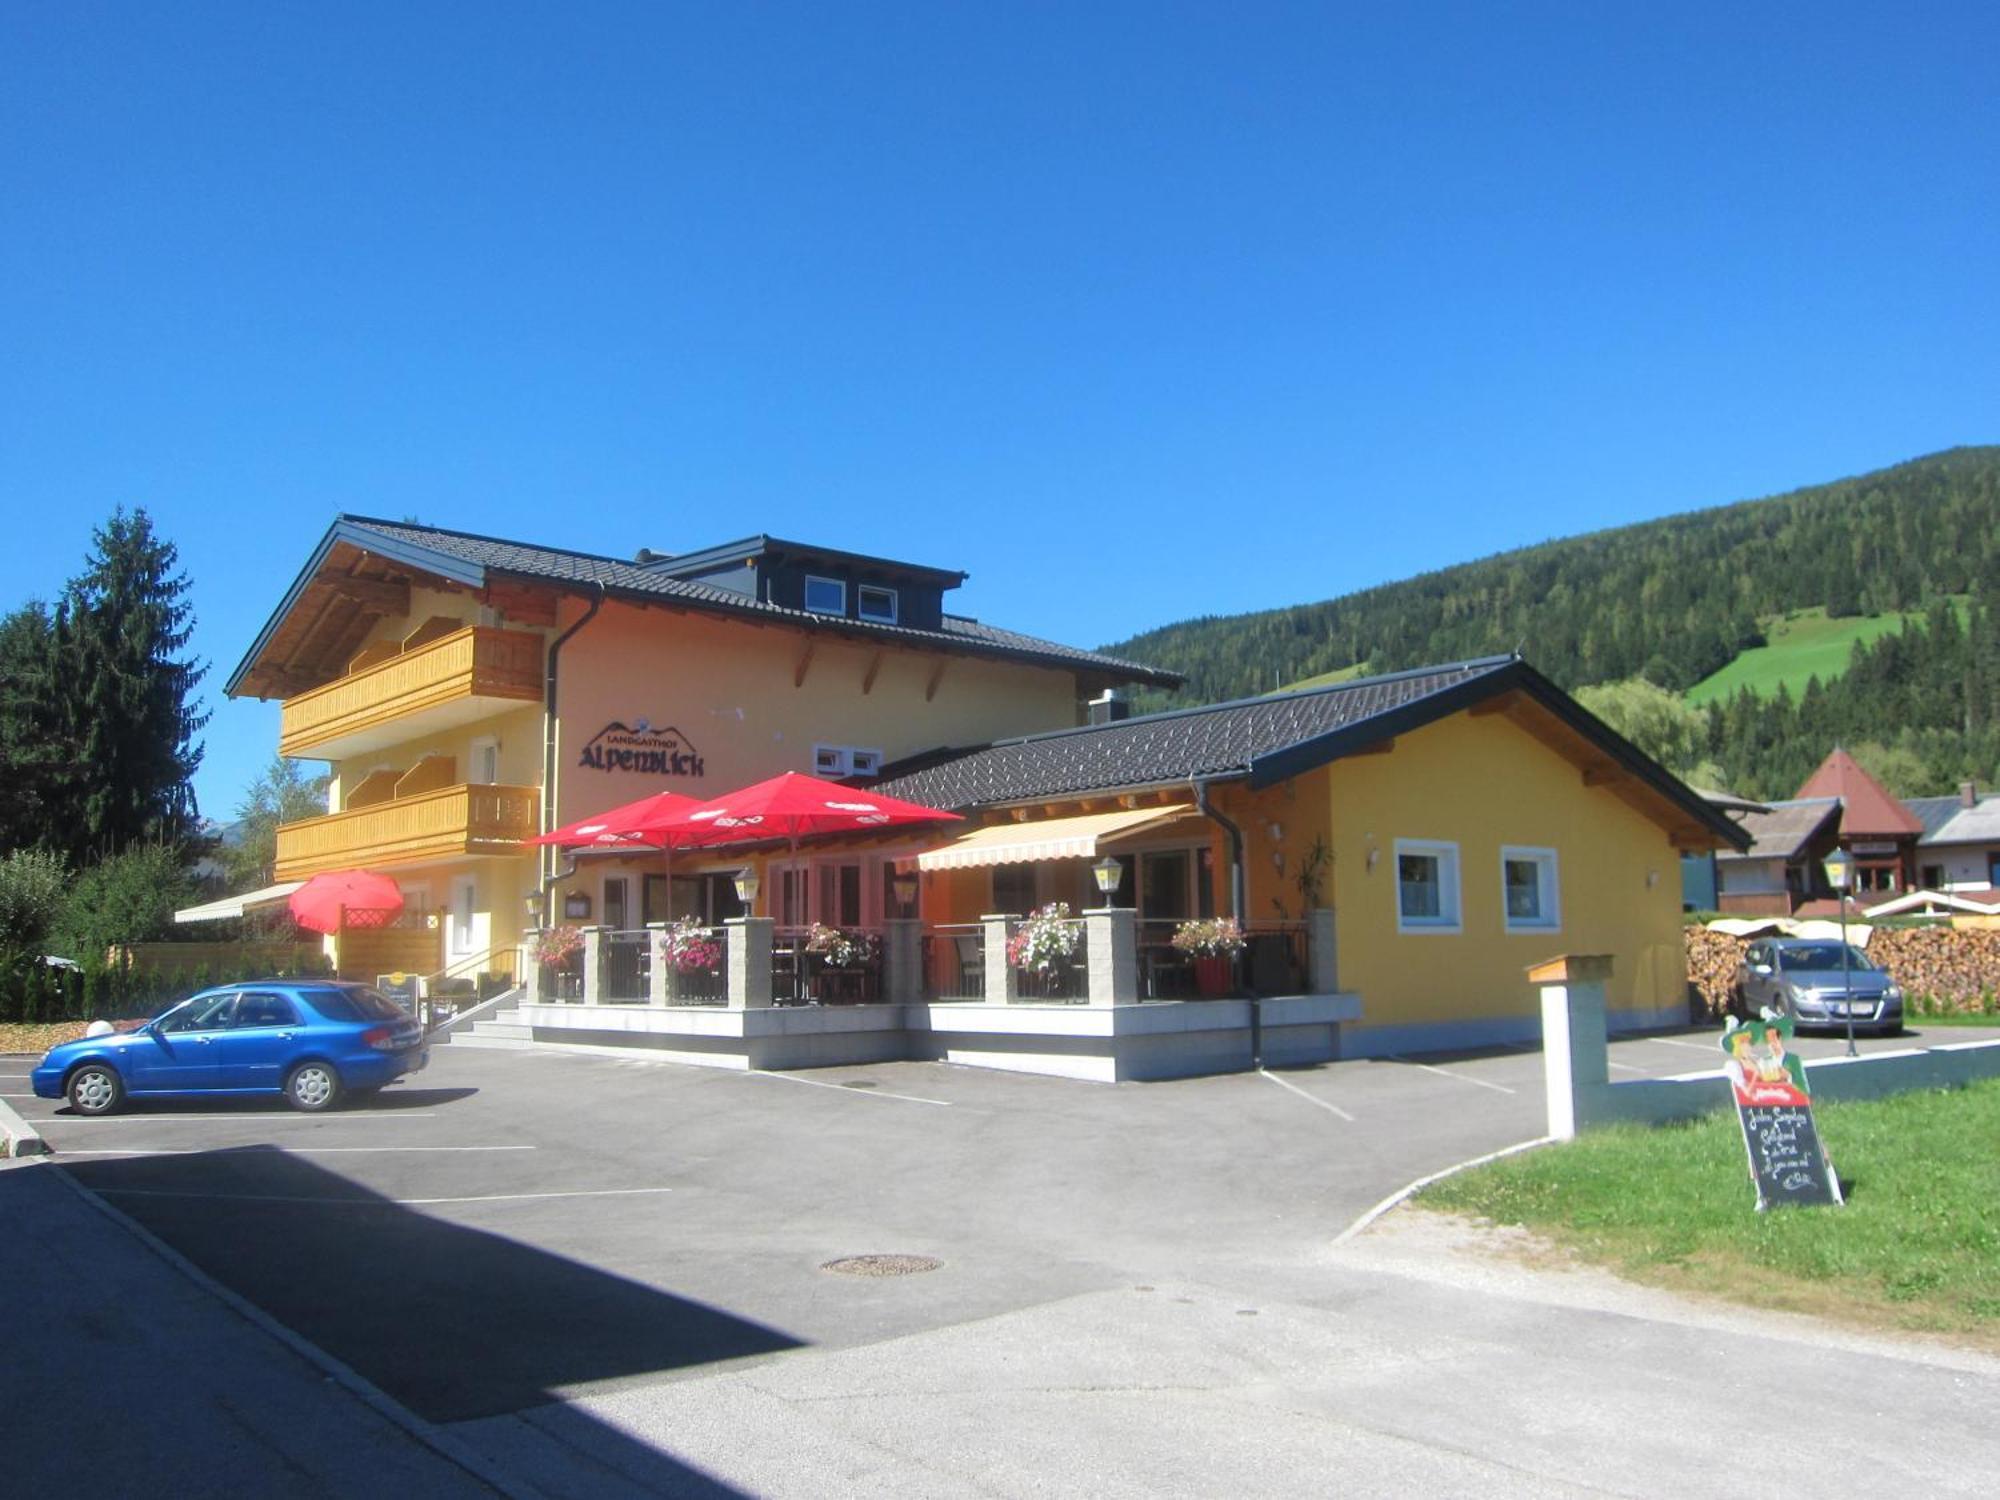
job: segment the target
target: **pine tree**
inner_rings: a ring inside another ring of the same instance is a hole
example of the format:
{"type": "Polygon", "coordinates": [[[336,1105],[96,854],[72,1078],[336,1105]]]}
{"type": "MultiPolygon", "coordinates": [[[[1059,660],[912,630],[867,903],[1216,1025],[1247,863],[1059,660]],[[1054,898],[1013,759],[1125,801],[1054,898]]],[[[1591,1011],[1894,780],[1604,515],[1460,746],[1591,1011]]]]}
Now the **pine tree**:
{"type": "Polygon", "coordinates": [[[46,842],[84,863],[144,840],[180,846],[194,833],[198,814],[190,781],[203,752],[195,737],[207,720],[193,700],[206,666],[181,655],[191,639],[193,620],[187,575],[179,572],[177,548],[156,534],[146,511],[120,509],[95,534],[85,571],[70,583],[52,621],[53,653],[61,684],[64,759],[46,842]]]}

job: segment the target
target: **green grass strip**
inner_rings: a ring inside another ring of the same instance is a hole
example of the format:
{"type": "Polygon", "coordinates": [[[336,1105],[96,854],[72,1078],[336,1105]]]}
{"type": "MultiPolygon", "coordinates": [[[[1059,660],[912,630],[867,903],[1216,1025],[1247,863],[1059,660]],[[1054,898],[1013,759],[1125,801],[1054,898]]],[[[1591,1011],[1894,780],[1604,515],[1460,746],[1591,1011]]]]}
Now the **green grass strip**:
{"type": "Polygon", "coordinates": [[[1735,1301],[1863,1323],[1961,1335],[1985,1347],[2000,1348],[2000,1081],[1961,1090],[1914,1092],[1879,1101],[1818,1104],[1819,1130],[1849,1200],[1845,1208],[1756,1210],[1741,1133],[1733,1111],[1659,1129],[1624,1125],[1491,1164],[1441,1182],[1419,1195],[1420,1205],[1533,1229],[1583,1258],[1639,1280],[1708,1291],[1735,1301]]]}

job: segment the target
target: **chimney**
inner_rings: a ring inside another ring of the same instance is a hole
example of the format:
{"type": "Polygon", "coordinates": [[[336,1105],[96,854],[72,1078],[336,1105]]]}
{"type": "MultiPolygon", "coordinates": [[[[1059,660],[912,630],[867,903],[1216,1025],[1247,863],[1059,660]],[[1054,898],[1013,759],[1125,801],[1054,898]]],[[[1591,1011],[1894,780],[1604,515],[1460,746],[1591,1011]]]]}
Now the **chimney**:
{"type": "Polygon", "coordinates": [[[1960,783],[1959,790],[1960,803],[1963,808],[1970,809],[1976,807],[1978,802],[1978,795],[1975,782],[1970,779],[1960,783]]]}
{"type": "Polygon", "coordinates": [[[1130,715],[1130,704],[1124,692],[1118,689],[1107,689],[1088,703],[1088,723],[1094,727],[1128,719],[1130,715]]]}

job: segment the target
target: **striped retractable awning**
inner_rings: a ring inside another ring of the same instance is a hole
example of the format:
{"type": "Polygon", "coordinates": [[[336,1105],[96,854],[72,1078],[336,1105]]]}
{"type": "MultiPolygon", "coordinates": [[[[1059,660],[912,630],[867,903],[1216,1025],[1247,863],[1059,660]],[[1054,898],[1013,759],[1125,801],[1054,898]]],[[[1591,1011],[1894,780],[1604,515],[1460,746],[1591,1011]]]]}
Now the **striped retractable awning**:
{"type": "Polygon", "coordinates": [[[241,918],[248,910],[285,903],[292,893],[301,888],[303,880],[280,883],[250,892],[175,911],[175,923],[190,923],[241,918]]]}
{"type": "Polygon", "coordinates": [[[1196,811],[1190,803],[1137,809],[1126,809],[1027,822],[1001,824],[973,830],[918,856],[918,868],[927,871],[1074,858],[1090,858],[1100,853],[1104,844],[1172,821],[1196,811]]]}

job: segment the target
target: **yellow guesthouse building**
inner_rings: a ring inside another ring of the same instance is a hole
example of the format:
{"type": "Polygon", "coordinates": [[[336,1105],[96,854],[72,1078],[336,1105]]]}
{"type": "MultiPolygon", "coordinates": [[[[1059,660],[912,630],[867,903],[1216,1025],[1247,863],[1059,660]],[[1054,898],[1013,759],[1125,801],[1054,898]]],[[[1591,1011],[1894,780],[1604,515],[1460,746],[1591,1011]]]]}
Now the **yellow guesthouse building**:
{"type": "MultiPolygon", "coordinates": [[[[331,526],[227,685],[233,695],[283,699],[280,751],[332,764],[328,813],[279,829],[276,879],[360,867],[394,876],[408,903],[396,926],[341,932],[332,945],[342,974],[525,977],[524,943],[544,920],[628,933],[686,914],[717,923],[740,914],[731,873],[748,862],[761,876],[756,912],[783,932],[817,923],[878,934],[899,919],[922,926],[921,980],[900,983],[903,1012],[878,1021],[877,1055],[955,1055],[935,1037],[960,1021],[936,1005],[971,999],[992,915],[1105,905],[1093,866],[1117,861],[1109,906],[1129,911],[1117,998],[1156,1017],[1204,992],[1172,933],[1189,918],[1235,915],[1250,935],[1231,992],[1282,999],[1338,990],[1346,1007],[1309,1011],[1339,1056],[1532,1038],[1537,1021],[1525,967],[1561,951],[1611,954],[1613,1025],[1651,1024],[1685,1017],[1678,855],[1742,845],[1737,826],[1514,656],[1452,664],[1206,708],[1128,718],[1118,689],[1177,683],[1173,674],[1018,634],[944,610],[965,574],[759,536],[699,552],[614,559],[404,523],[343,516],[331,526]],[[573,857],[522,845],[538,832],[665,789],[709,798],[783,771],[816,773],[964,815],[959,826],[737,851],[573,857]]],[[[1012,1065],[995,1019],[972,1059],[1012,1065]]],[[[892,997],[875,989],[823,996],[882,1006],[892,997]]]]}

